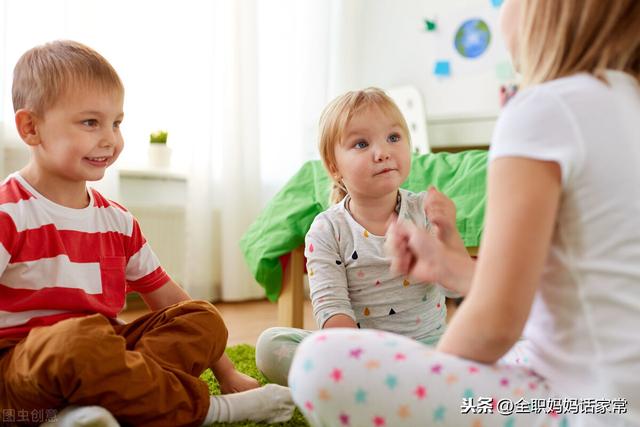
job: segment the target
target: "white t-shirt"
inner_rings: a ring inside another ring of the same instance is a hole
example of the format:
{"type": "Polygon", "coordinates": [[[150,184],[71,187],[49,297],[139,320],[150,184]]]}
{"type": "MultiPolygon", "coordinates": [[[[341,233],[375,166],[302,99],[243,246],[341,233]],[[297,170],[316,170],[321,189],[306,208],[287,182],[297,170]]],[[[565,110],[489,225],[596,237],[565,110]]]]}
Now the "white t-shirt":
{"type": "MultiPolygon", "coordinates": [[[[525,332],[532,345],[531,361],[533,369],[546,378],[558,393],[572,397],[628,400],[628,412],[624,419],[640,426],[640,87],[634,78],[622,72],[609,71],[606,75],[609,84],[583,73],[534,86],[518,94],[505,109],[497,123],[490,151],[490,161],[500,157],[523,157],[558,162],[562,175],[562,193],[550,250],[525,332]]],[[[595,425],[584,416],[585,425],[595,425]]]]}

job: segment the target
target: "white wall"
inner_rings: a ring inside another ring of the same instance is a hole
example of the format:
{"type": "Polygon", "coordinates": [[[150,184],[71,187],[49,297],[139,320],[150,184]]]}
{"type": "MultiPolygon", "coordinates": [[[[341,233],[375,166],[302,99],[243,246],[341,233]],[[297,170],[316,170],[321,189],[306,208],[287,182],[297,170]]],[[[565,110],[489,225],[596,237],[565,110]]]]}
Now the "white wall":
{"type": "MultiPolygon", "coordinates": [[[[492,8],[490,0],[376,0],[367,2],[362,14],[360,50],[358,63],[359,86],[377,86],[385,88],[401,85],[412,84],[419,88],[425,98],[427,117],[436,119],[448,117],[496,116],[499,110],[499,84],[494,67],[478,67],[457,75],[454,67],[452,78],[438,80],[433,74],[433,65],[441,50],[437,44],[443,43],[442,34],[425,32],[423,19],[435,17],[439,22],[439,31],[450,16],[472,18],[480,11],[496,19],[499,11],[492,8]]],[[[507,55],[497,28],[492,28],[491,54],[506,61],[507,55]]]]}

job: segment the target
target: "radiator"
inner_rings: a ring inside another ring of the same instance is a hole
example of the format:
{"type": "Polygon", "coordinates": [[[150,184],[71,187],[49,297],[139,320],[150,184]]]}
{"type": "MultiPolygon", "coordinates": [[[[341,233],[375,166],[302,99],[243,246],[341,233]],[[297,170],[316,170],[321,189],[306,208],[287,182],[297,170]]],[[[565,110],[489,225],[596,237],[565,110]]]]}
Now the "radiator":
{"type": "Polygon", "coordinates": [[[161,264],[170,276],[178,283],[184,283],[186,271],[186,213],[184,207],[176,206],[127,206],[128,210],[138,219],[144,236],[159,259],[161,264]]]}

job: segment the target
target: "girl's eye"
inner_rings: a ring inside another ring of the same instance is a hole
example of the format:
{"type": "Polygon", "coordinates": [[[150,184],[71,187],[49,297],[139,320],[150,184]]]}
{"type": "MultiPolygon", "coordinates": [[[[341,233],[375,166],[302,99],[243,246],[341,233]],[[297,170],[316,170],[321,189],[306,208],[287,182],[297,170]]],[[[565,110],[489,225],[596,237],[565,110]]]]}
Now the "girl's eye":
{"type": "Polygon", "coordinates": [[[388,136],[388,142],[395,143],[400,141],[401,140],[401,136],[399,134],[395,133],[388,136]]]}
{"type": "Polygon", "coordinates": [[[82,122],[83,125],[91,127],[95,127],[98,125],[98,121],[94,119],[87,119],[82,122]]]}
{"type": "Polygon", "coordinates": [[[364,141],[365,140],[360,140],[355,143],[354,147],[358,149],[363,149],[367,147],[369,145],[368,142],[364,141]]]}
{"type": "Polygon", "coordinates": [[[113,128],[117,129],[120,128],[121,122],[122,121],[117,121],[113,123],[113,128]]]}

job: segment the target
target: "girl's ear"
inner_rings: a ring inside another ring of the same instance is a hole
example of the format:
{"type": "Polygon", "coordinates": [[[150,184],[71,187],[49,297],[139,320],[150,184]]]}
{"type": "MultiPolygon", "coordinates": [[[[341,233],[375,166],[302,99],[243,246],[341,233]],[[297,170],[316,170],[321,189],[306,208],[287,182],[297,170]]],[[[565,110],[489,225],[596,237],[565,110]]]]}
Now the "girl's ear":
{"type": "Polygon", "coordinates": [[[335,180],[339,180],[341,177],[341,175],[338,170],[335,164],[336,163],[329,163],[327,166],[330,174],[335,180]]]}
{"type": "Polygon", "coordinates": [[[25,109],[19,109],[15,115],[15,122],[18,133],[25,143],[30,146],[35,146],[40,144],[40,140],[37,125],[37,117],[32,111],[25,109]]]}

